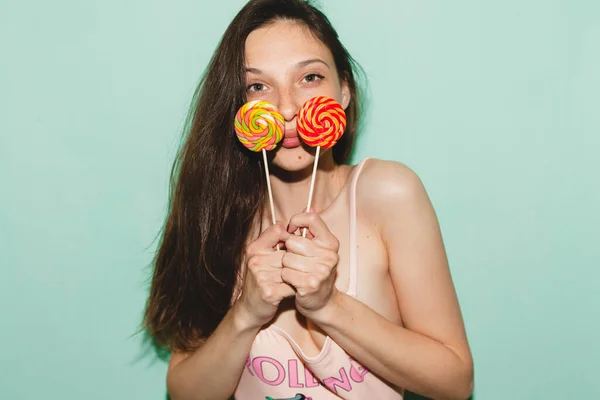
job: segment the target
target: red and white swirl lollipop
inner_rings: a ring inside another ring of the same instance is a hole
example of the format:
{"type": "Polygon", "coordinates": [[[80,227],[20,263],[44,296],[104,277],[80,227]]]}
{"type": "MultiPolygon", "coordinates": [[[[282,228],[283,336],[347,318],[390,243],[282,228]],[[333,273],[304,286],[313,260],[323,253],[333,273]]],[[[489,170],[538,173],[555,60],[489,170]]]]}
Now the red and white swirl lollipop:
{"type": "Polygon", "coordinates": [[[301,108],[298,114],[298,120],[297,127],[298,133],[305,143],[313,147],[319,147],[328,148],[333,147],[344,133],[346,125],[346,115],[341,105],[334,99],[322,96],[309,99],[301,108]]]}
{"type": "MultiPolygon", "coordinates": [[[[320,148],[330,148],[334,146],[344,133],[346,126],[346,115],[342,106],[334,99],[322,96],[318,96],[311,99],[304,103],[298,114],[297,127],[298,134],[307,145],[317,148],[311,181],[307,210],[310,209],[313,194],[316,171],[320,154],[320,148]]],[[[306,227],[303,231],[303,236],[306,237],[306,227]]]]}

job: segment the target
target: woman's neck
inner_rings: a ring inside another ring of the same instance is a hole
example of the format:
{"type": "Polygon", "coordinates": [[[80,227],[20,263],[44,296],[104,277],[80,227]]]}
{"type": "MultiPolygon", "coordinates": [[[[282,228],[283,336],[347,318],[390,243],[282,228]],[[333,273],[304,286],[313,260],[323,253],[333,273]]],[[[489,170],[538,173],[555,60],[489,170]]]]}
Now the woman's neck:
{"type": "MultiPolygon", "coordinates": [[[[292,216],[304,211],[308,204],[308,198],[313,168],[312,164],[307,169],[292,172],[279,169],[271,166],[271,179],[276,219],[287,224],[292,216]]],[[[319,213],[328,208],[338,195],[345,183],[347,176],[347,172],[345,168],[336,164],[330,152],[321,156],[317,168],[311,205],[311,209],[319,213]]],[[[265,216],[270,221],[271,210],[267,200],[265,207],[265,216]]]]}

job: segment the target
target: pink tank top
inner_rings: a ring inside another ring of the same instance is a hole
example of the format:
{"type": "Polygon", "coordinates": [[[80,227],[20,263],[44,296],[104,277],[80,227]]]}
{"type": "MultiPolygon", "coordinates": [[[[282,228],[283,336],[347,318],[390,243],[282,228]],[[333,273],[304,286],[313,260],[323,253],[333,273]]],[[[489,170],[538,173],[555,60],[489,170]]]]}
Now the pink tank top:
{"type": "MultiPolygon", "coordinates": [[[[311,400],[354,399],[403,400],[403,391],[395,389],[362,366],[328,336],[320,353],[315,357],[307,357],[287,332],[272,324],[258,332],[254,341],[238,386],[235,393],[235,400],[311,400]]],[[[367,159],[364,159],[353,171],[350,193],[350,262],[349,285],[347,294],[356,298],[357,277],[356,216],[356,184],[360,173],[367,159]]]]}

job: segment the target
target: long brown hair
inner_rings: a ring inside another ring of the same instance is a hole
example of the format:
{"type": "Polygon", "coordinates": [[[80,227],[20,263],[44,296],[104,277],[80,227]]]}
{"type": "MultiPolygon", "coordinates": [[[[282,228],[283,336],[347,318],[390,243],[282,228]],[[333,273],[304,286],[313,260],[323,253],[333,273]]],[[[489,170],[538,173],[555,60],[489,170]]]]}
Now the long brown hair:
{"type": "Polygon", "coordinates": [[[335,162],[339,164],[348,163],[357,131],[360,111],[357,85],[355,80],[356,64],[340,41],[336,32],[325,15],[308,1],[298,0],[252,0],[247,3],[230,24],[223,36],[194,95],[184,131],[185,141],[178,154],[171,172],[171,188],[168,214],[154,262],[154,269],[142,327],[158,345],[173,350],[191,351],[196,348],[199,341],[212,333],[228,311],[246,243],[253,223],[261,217],[266,187],[263,168],[260,157],[242,147],[235,136],[233,122],[237,110],[245,101],[244,49],[247,36],[254,30],[276,20],[293,20],[304,24],[332,53],[340,79],[346,81],[351,93],[351,101],[347,109],[347,130],[332,151],[335,162]]]}

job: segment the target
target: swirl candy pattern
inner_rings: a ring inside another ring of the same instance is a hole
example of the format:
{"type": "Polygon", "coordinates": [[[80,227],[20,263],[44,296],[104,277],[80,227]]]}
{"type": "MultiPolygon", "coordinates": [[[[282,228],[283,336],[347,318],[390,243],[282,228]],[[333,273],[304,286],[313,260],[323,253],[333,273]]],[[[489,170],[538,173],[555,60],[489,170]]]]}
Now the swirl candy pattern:
{"type": "Polygon", "coordinates": [[[283,116],[276,110],[275,106],[265,101],[256,100],[244,104],[237,112],[234,124],[235,131],[240,142],[248,149],[255,152],[259,152],[264,149],[268,151],[275,149],[278,143],[282,140],[285,127],[283,116]]]}
{"type": "Polygon", "coordinates": [[[333,147],[344,133],[346,126],[346,115],[341,105],[333,99],[322,96],[309,99],[301,108],[298,114],[298,120],[297,127],[298,133],[305,143],[313,147],[319,146],[325,148],[333,147]]]}

